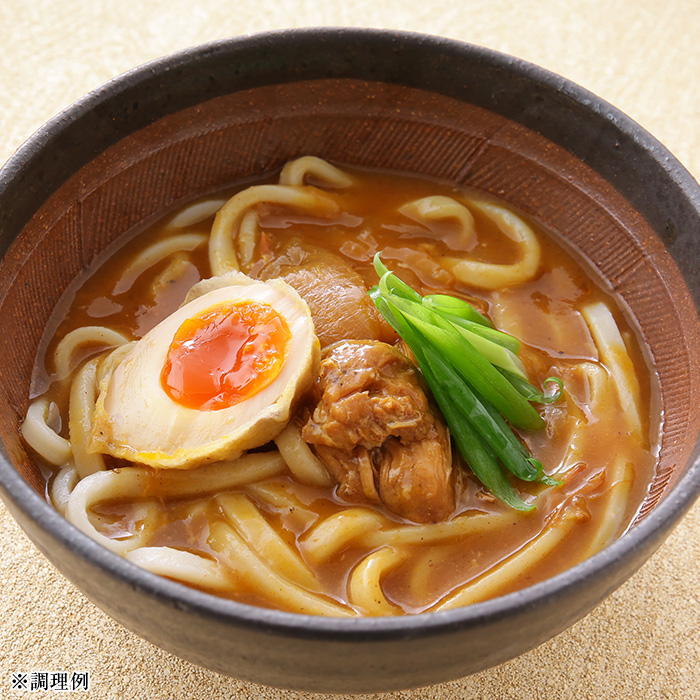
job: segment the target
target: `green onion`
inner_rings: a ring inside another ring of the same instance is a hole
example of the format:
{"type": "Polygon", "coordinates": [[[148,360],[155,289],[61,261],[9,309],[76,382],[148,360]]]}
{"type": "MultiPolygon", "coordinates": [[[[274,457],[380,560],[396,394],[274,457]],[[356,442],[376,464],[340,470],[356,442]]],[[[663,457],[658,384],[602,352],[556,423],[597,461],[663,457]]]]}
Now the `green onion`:
{"type": "MultiPolygon", "coordinates": [[[[491,446],[469,419],[465,417],[459,394],[452,391],[454,387],[447,381],[436,374],[434,364],[428,360],[424,365],[428,370],[429,378],[426,378],[430,385],[441,387],[434,394],[439,407],[450,427],[450,431],[459,450],[480,482],[497,498],[516,510],[532,510],[534,506],[526,504],[517,494],[491,446]]],[[[428,352],[433,356],[433,360],[438,357],[432,352],[428,352]]]]}
{"type": "Polygon", "coordinates": [[[512,343],[507,344],[499,338],[493,337],[493,334],[506,335],[499,331],[474,324],[471,324],[479,329],[490,332],[490,334],[471,329],[467,326],[465,321],[459,322],[453,320],[448,316],[441,314],[443,318],[452,324],[454,328],[495,366],[522,378],[523,380],[527,380],[525,369],[517,354],[519,350],[519,342],[515,339],[516,346],[512,343]]]}
{"type": "Polygon", "coordinates": [[[509,480],[493,451],[470,423],[461,410],[458,400],[453,394],[448,379],[438,375],[440,363],[435,352],[429,344],[423,344],[405,317],[399,312],[394,313],[390,308],[390,303],[380,296],[378,307],[385,317],[415,352],[418,362],[450,429],[458,449],[468,462],[473,472],[481,482],[494,496],[514,509],[524,511],[532,510],[534,506],[526,504],[518,495],[509,480]]]}
{"type": "Polygon", "coordinates": [[[385,267],[377,253],[373,263],[381,280],[369,293],[380,312],[410,347],[445,419],[459,451],[483,485],[500,500],[517,510],[531,510],[533,506],[526,504],[518,495],[507,477],[508,472],[522,480],[550,485],[561,483],[544,474],[543,465],[529,454],[510,426],[526,430],[543,429],[544,421],[530,402],[550,403],[561,395],[562,382],[557,378],[548,378],[544,384],[556,383],[555,393],[540,392],[529,382],[517,354],[518,340],[493,328],[488,320],[466,302],[446,295],[429,295],[424,298],[385,267]],[[486,332],[478,333],[474,327],[486,332]]]}
{"type": "Polygon", "coordinates": [[[506,348],[516,355],[519,351],[520,347],[520,343],[516,338],[496,329],[474,322],[453,315],[436,309],[437,313],[456,327],[480,336],[506,348]]]}
{"type": "Polygon", "coordinates": [[[492,328],[493,326],[490,320],[475,309],[466,301],[448,295],[438,294],[427,295],[422,298],[422,303],[426,306],[442,314],[446,314],[450,316],[492,328]]]}
{"type": "MultiPolygon", "coordinates": [[[[514,426],[526,430],[536,430],[544,427],[544,421],[528,401],[489,360],[455,329],[443,326],[443,321],[438,315],[431,319],[431,313],[426,308],[398,297],[388,299],[391,306],[397,309],[409,319],[423,341],[434,346],[445,359],[449,361],[462,378],[470,383],[478,393],[495,406],[502,415],[514,426]]],[[[390,297],[383,288],[381,280],[379,289],[385,298],[390,297]]]]}
{"type": "Polygon", "coordinates": [[[543,381],[545,388],[552,383],[557,387],[552,393],[546,393],[539,391],[525,379],[518,375],[509,372],[503,368],[500,368],[502,373],[525,398],[531,402],[547,404],[553,403],[561,397],[563,386],[563,381],[557,377],[549,377],[543,381]]]}
{"type": "Polygon", "coordinates": [[[384,291],[388,290],[405,299],[410,299],[421,303],[423,297],[386,268],[379,257],[379,252],[374,256],[373,263],[376,271],[379,276],[381,285],[383,278],[385,287],[384,291]]]}

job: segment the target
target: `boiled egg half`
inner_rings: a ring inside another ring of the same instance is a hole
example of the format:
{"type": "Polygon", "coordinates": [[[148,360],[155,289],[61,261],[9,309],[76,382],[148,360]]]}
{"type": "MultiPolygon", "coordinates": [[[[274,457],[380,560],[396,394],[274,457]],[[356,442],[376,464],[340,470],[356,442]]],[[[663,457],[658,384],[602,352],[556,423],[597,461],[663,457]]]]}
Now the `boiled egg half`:
{"type": "Polygon", "coordinates": [[[90,450],[160,468],[191,468],[209,462],[236,458],[244,451],[267,443],[288,423],[295,401],[312,386],[319,360],[319,346],[308,307],[295,290],[281,280],[256,281],[240,273],[231,273],[195,284],[183,305],[125,351],[115,350],[117,361],[106,361],[95,410],[90,450]]]}

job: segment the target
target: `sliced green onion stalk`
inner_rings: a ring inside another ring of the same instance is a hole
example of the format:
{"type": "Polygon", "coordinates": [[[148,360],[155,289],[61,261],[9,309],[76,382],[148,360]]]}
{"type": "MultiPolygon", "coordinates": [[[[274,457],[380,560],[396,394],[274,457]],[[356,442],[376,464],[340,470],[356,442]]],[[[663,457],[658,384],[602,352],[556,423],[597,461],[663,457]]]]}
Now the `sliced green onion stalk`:
{"type": "Polygon", "coordinates": [[[511,427],[526,430],[538,430],[544,428],[544,421],[530,402],[551,403],[560,397],[563,383],[554,376],[545,380],[545,391],[540,391],[529,382],[523,365],[517,356],[519,345],[517,339],[493,328],[489,320],[464,301],[445,295],[428,295],[424,298],[385,267],[377,253],[373,264],[380,278],[379,283],[368,292],[381,313],[411,349],[445,419],[458,449],[478,479],[498,499],[515,509],[526,511],[534,508],[521,499],[508,478],[508,472],[522,480],[550,485],[561,483],[544,474],[543,464],[530,455],[511,427]]]}
{"type": "Polygon", "coordinates": [[[432,295],[427,295],[422,298],[422,303],[429,308],[446,315],[482,325],[489,328],[494,328],[490,320],[475,309],[466,301],[448,295],[438,294],[432,295]]]}
{"type": "Polygon", "coordinates": [[[563,381],[557,377],[549,377],[544,382],[544,387],[546,391],[552,384],[555,388],[545,393],[537,389],[525,379],[516,374],[510,373],[503,368],[499,368],[504,375],[523,396],[530,402],[545,404],[551,404],[558,400],[561,396],[563,388],[563,381]]]}
{"type": "Polygon", "coordinates": [[[517,356],[520,348],[520,342],[514,337],[488,326],[467,320],[439,310],[436,310],[438,314],[458,328],[463,331],[467,331],[474,335],[478,335],[509,350],[517,356]]]}

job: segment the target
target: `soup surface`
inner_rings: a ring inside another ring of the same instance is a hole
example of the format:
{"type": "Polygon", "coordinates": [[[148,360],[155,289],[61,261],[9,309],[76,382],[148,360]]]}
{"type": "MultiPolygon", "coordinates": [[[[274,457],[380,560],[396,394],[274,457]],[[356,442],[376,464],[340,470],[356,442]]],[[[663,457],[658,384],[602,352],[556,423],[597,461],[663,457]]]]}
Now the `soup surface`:
{"type": "Polygon", "coordinates": [[[304,613],[342,616],[411,614],[465,605],[520,589],[560,572],[594,554],[626,530],[643,500],[656,463],[659,417],[652,412],[657,383],[624,308],[587,265],[555,239],[501,203],[464,188],[405,175],[343,168],[307,156],[287,165],[279,176],[190,202],[104,254],[64,295],[47,329],[36,363],[32,400],[22,432],[47,470],[47,498],[76,525],[107,547],[150,571],[241,602],[304,613]],[[373,259],[378,252],[384,264],[421,296],[446,295],[464,301],[517,341],[517,365],[538,390],[553,376],[564,385],[559,400],[532,404],[543,421],[541,429],[513,429],[518,445],[544,466],[537,480],[504,476],[523,508],[505,504],[475,476],[412,353],[366,292],[379,282],[373,259]]]}

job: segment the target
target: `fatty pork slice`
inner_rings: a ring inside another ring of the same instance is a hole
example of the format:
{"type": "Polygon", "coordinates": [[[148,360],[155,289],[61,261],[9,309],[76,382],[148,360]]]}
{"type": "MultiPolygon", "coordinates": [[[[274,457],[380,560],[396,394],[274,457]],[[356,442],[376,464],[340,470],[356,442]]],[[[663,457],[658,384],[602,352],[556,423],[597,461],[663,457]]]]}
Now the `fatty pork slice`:
{"type": "Polygon", "coordinates": [[[350,502],[366,501],[381,504],[396,515],[420,523],[443,521],[451,515],[455,506],[455,490],[449,434],[441,419],[434,413],[421,386],[413,363],[395,347],[380,341],[343,341],[328,348],[323,359],[318,387],[320,398],[311,416],[303,428],[302,434],[339,483],[337,494],[350,502]]]}
{"type": "Polygon", "coordinates": [[[381,315],[367,293],[367,289],[361,276],[339,256],[323,250],[309,248],[293,241],[283,252],[261,269],[259,276],[262,280],[279,277],[296,290],[309,306],[317,336],[322,348],[344,339],[380,340],[391,342],[396,339],[395,333],[381,315]]]}

